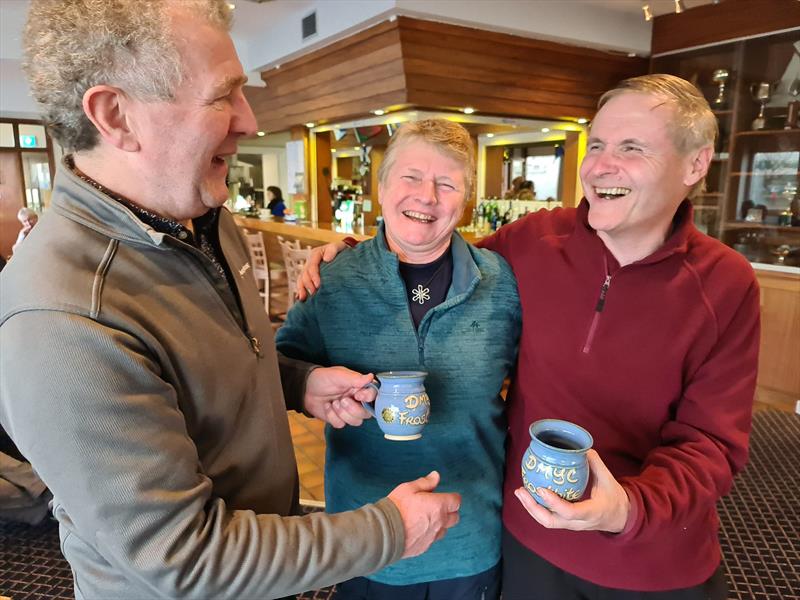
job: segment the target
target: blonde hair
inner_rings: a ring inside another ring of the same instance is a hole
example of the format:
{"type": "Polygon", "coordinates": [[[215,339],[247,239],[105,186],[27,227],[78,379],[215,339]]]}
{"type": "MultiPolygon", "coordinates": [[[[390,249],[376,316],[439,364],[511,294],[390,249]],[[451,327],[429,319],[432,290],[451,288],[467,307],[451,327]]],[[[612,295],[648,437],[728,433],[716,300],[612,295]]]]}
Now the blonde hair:
{"type": "MultiPolygon", "coordinates": [[[[625,93],[639,93],[651,95],[662,100],[673,108],[674,118],[666,125],[675,147],[683,156],[707,146],[713,146],[718,134],[717,120],[703,94],[691,83],[679,77],[667,74],[649,74],[624,80],[615,87],[602,95],[598,102],[598,110],[612,99],[625,93]]],[[[694,185],[688,196],[693,197],[705,187],[705,177],[694,185]]]]}
{"type": "Polygon", "coordinates": [[[445,119],[436,118],[404,123],[395,133],[390,140],[378,171],[379,182],[384,185],[396,159],[396,152],[405,145],[414,141],[423,141],[433,146],[439,151],[461,164],[464,172],[464,201],[469,198],[474,185],[475,175],[475,151],[474,144],[468,132],[462,125],[445,119]]]}
{"type": "Polygon", "coordinates": [[[82,102],[85,92],[93,86],[104,84],[116,86],[137,99],[148,101],[168,101],[174,99],[174,91],[181,82],[183,76],[181,60],[171,33],[168,9],[173,8],[199,16],[215,26],[228,32],[231,24],[230,8],[225,0],[32,0],[24,33],[24,68],[27,74],[33,96],[40,105],[43,119],[51,134],[68,151],[90,150],[98,142],[98,132],[83,111],[82,102]]]}

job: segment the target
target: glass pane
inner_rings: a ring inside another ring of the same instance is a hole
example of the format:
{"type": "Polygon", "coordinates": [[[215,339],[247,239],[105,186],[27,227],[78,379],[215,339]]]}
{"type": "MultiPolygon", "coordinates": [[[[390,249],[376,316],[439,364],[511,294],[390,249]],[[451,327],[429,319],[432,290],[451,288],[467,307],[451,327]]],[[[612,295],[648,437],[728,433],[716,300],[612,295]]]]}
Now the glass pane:
{"type": "Polygon", "coordinates": [[[20,124],[19,127],[19,145],[23,148],[47,148],[47,140],[44,126],[40,125],[20,124]]]}
{"type": "Polygon", "coordinates": [[[13,129],[13,125],[10,123],[0,123],[0,147],[15,147],[15,143],[13,129]]]}
{"type": "Polygon", "coordinates": [[[49,207],[51,194],[52,193],[48,158],[46,154],[37,152],[23,152],[22,156],[25,185],[26,205],[33,210],[39,213],[49,207]]]}

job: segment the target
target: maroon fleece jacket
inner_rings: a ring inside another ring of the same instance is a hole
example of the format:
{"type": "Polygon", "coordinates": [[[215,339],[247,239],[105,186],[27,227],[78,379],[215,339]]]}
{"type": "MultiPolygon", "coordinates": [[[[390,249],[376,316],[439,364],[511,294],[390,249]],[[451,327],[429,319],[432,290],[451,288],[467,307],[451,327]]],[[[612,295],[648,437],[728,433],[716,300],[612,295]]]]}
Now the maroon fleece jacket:
{"type": "Polygon", "coordinates": [[[743,257],[721,243],[699,232],[692,223],[692,206],[687,200],[677,210],[673,232],[664,245],[646,259],[621,267],[587,223],[588,204],[585,199],[577,209],[540,211],[503,228],[480,245],[500,253],[511,265],[518,281],[523,314],[523,329],[517,367],[509,395],[509,439],[503,509],[504,526],[527,548],[569,573],[603,586],[642,591],[668,590],[696,585],[708,579],[720,563],[716,501],[730,490],[734,476],[746,463],[759,348],[759,292],[753,269],[743,257]],[[529,442],[528,425],[541,418],[561,418],[578,423],[593,434],[595,449],[630,497],[632,510],[623,534],[545,529],[528,515],[512,492],[521,485],[521,457],[529,442]],[[601,308],[597,303],[608,272],[611,277],[601,308]]]}

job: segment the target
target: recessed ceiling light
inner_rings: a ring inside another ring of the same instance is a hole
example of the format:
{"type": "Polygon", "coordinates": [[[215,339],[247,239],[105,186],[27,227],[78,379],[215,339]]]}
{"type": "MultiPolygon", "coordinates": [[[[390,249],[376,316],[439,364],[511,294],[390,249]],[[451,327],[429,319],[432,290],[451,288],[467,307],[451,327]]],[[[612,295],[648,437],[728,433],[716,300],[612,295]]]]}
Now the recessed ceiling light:
{"type": "Polygon", "coordinates": [[[280,69],[281,67],[281,65],[280,64],[276,64],[274,68],[276,69],[280,69]]]}
{"type": "Polygon", "coordinates": [[[475,111],[476,110],[472,107],[467,107],[463,108],[463,113],[466,114],[473,114],[475,111]]]}
{"type": "Polygon", "coordinates": [[[385,111],[381,109],[375,109],[377,110],[373,110],[372,113],[377,116],[381,116],[385,114],[385,111]]]}
{"type": "Polygon", "coordinates": [[[546,133],[550,132],[550,129],[546,127],[541,129],[541,132],[546,133]]]}
{"type": "Polygon", "coordinates": [[[487,138],[493,138],[495,134],[493,133],[488,133],[486,134],[487,138]]]}
{"type": "Polygon", "coordinates": [[[266,132],[262,131],[258,131],[257,134],[258,137],[264,137],[266,134],[266,132]]]}
{"type": "Polygon", "coordinates": [[[227,4],[229,8],[230,9],[232,10],[236,8],[236,5],[234,3],[230,3],[230,2],[227,4]]]}
{"type": "Polygon", "coordinates": [[[304,125],[308,128],[313,128],[315,125],[315,123],[311,122],[309,122],[304,125]]]}
{"type": "Polygon", "coordinates": [[[331,151],[332,153],[336,153],[337,151],[337,149],[336,148],[332,148],[331,151]]]}
{"type": "Polygon", "coordinates": [[[588,123],[588,119],[584,118],[579,118],[578,120],[577,118],[577,123],[581,124],[585,124],[588,123]]]}
{"type": "Polygon", "coordinates": [[[361,147],[360,149],[360,146],[354,146],[354,148],[353,149],[357,151],[360,151],[361,147]]]}
{"type": "Polygon", "coordinates": [[[638,55],[634,52],[630,52],[626,55],[630,58],[638,57],[636,56],[638,55]]]}

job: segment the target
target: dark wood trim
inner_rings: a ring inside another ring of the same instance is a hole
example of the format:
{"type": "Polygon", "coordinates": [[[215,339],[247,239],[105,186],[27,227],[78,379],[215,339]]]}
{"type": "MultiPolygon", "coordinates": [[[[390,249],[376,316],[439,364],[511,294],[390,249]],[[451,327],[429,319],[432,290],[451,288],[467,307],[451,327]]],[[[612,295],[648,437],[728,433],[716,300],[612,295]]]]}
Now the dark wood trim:
{"type": "Polygon", "coordinates": [[[651,53],[655,55],[708,44],[712,44],[794,28],[800,27],[800,2],[793,0],[728,0],[715,4],[709,4],[696,7],[679,14],[667,14],[653,18],[653,29],[651,45],[651,53]]]}

